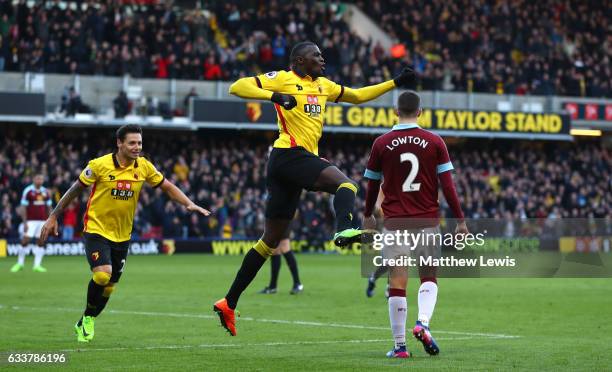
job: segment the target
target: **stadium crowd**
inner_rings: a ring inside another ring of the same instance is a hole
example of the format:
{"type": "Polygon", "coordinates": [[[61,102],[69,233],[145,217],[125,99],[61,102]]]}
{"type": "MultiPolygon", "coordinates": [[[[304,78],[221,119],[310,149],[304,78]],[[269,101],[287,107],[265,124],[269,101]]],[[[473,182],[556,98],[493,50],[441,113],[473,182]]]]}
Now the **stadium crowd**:
{"type": "Polygon", "coordinates": [[[533,1],[523,0],[482,1],[462,0],[434,0],[425,2],[414,0],[356,0],[357,4],[371,16],[396,40],[407,46],[407,52],[418,71],[423,74],[423,90],[471,90],[479,92],[499,92],[524,94],[610,97],[612,76],[610,65],[612,54],[612,35],[608,32],[610,20],[609,13],[610,5],[608,1],[556,0],[533,1]]]}
{"type": "Polygon", "coordinates": [[[208,80],[228,80],[269,70],[287,68],[290,46],[301,40],[313,40],[319,44],[326,59],[326,73],[332,79],[346,85],[361,86],[390,78],[405,64],[414,65],[422,77],[418,83],[420,89],[501,93],[610,97],[612,37],[609,33],[608,1],[548,0],[535,2],[504,0],[500,1],[438,0],[423,2],[414,0],[370,1],[354,1],[397,42],[391,50],[385,50],[380,44],[360,39],[342,18],[347,5],[333,3],[272,1],[268,2],[222,1],[212,2],[203,9],[180,9],[167,2],[163,5],[129,6],[113,0],[78,2],[79,7],[61,7],[58,2],[37,2],[31,7],[23,0],[16,5],[10,0],[1,0],[0,5],[0,70],[90,74],[100,75],[208,80]]]}
{"type": "MultiPolygon", "coordinates": [[[[242,132],[239,138],[232,132],[172,133],[172,141],[168,141],[167,133],[145,130],[144,149],[156,166],[195,201],[215,213],[207,218],[188,214],[167,199],[159,189],[143,188],[135,222],[134,235],[141,237],[243,237],[256,238],[262,233],[265,191],[265,160],[274,133],[258,132],[242,132]]],[[[597,143],[550,143],[478,142],[449,145],[449,151],[456,170],[454,176],[460,198],[466,217],[505,219],[572,217],[612,218],[612,153],[597,143]]],[[[23,189],[29,184],[34,173],[40,170],[46,177],[45,185],[52,190],[55,204],[76,178],[89,159],[112,151],[114,142],[112,131],[98,129],[83,131],[32,128],[24,129],[3,127],[0,142],[0,190],[1,216],[0,237],[16,237],[20,218],[16,212],[23,189]]],[[[334,163],[361,186],[356,210],[362,210],[366,183],[362,176],[373,138],[363,136],[336,136],[323,137],[320,154],[334,163]]],[[[333,215],[329,198],[321,193],[305,193],[295,221],[293,238],[322,243],[332,237],[333,215]]],[[[63,238],[77,237],[82,228],[82,217],[88,196],[85,192],[79,201],[66,212],[63,219],[63,238]]],[[[451,217],[447,206],[442,202],[443,215],[451,217]]]]}

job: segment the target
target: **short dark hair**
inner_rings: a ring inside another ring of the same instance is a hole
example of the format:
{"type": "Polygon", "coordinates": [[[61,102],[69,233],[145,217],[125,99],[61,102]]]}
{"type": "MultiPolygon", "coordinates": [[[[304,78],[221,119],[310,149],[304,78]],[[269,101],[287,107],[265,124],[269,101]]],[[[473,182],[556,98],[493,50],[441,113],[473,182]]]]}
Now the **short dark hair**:
{"type": "Polygon", "coordinates": [[[122,126],[116,131],[116,138],[123,142],[125,138],[128,133],[138,133],[142,135],[142,127],[136,124],[127,124],[122,126]]]}
{"type": "Polygon", "coordinates": [[[290,54],[290,62],[293,63],[297,58],[298,57],[303,57],[308,47],[317,45],[313,42],[309,41],[304,41],[296,44],[293,47],[290,54]]]}
{"type": "Polygon", "coordinates": [[[420,98],[418,94],[414,91],[409,90],[404,92],[398,97],[397,106],[398,111],[400,116],[407,117],[416,116],[420,108],[420,98]]]}

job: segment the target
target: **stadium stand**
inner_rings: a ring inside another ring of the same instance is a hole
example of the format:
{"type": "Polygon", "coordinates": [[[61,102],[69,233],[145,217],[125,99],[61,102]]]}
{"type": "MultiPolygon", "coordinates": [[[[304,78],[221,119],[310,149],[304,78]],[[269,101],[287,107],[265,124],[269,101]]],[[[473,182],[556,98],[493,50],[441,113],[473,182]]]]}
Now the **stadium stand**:
{"type": "Polygon", "coordinates": [[[421,75],[418,87],[424,90],[466,91],[499,93],[611,97],[610,54],[612,39],[608,32],[607,2],[570,0],[565,2],[554,0],[531,2],[492,1],[474,2],[465,0],[420,2],[412,0],[377,1],[356,1],[401,47],[388,50],[356,36],[342,17],[345,6],[338,3],[292,2],[263,2],[253,6],[252,2],[214,2],[206,9],[191,10],[162,5],[125,5],[112,1],[78,3],[83,6],[63,8],[55,3],[38,3],[30,8],[26,2],[3,1],[0,6],[0,70],[84,74],[205,80],[229,80],[263,71],[286,68],[289,48],[298,40],[311,39],[319,44],[326,59],[328,76],[344,85],[359,86],[384,80],[397,73],[403,64],[414,65],[421,75]]]}
{"type": "MultiPolygon", "coordinates": [[[[612,154],[599,144],[586,141],[571,143],[514,142],[471,140],[448,145],[456,170],[455,179],[466,217],[489,218],[604,217],[612,215],[612,182],[609,171],[612,167],[612,154]]],[[[264,166],[272,132],[242,132],[239,138],[234,132],[214,131],[201,131],[196,134],[175,132],[169,142],[167,133],[145,129],[144,148],[161,171],[180,186],[196,202],[211,209],[215,214],[209,218],[192,218],[174,205],[158,190],[143,188],[135,222],[135,235],[142,237],[259,237],[263,224],[263,202],[265,194],[264,166]]],[[[113,131],[92,128],[85,131],[69,129],[26,127],[22,129],[1,126],[0,155],[0,196],[2,219],[1,236],[15,237],[20,220],[15,211],[19,204],[19,192],[29,183],[33,171],[40,170],[51,178],[44,183],[53,191],[55,200],[67,189],[90,158],[112,151],[113,131]]],[[[362,209],[365,183],[362,178],[372,139],[365,136],[334,135],[322,141],[321,154],[362,185],[357,204],[362,209]]],[[[315,193],[304,193],[293,237],[322,242],[330,238],[333,216],[328,198],[315,193]]],[[[79,232],[87,194],[81,198],[75,232],[79,232]]],[[[444,214],[449,212],[444,204],[444,214]]]]}
{"type": "Polygon", "coordinates": [[[407,46],[406,58],[425,76],[422,82],[424,90],[452,90],[500,93],[610,97],[611,87],[610,55],[612,39],[609,33],[609,3],[605,1],[557,0],[537,1],[500,1],[436,0],[425,2],[411,0],[355,1],[363,9],[371,16],[397,41],[407,46]]]}
{"type": "MultiPolygon", "coordinates": [[[[13,7],[10,2],[3,2],[1,22],[4,69],[8,71],[26,71],[56,73],[73,73],[118,76],[125,74],[137,77],[173,78],[199,80],[229,80],[259,71],[286,68],[290,46],[299,40],[310,39],[319,41],[327,56],[329,77],[356,85],[365,84],[364,74],[357,74],[348,67],[369,59],[369,46],[351,33],[347,25],[330,6],[308,6],[304,2],[265,7],[258,11],[245,5],[218,2],[213,11],[176,11],[172,8],[158,5],[148,7],[120,5],[110,0],[96,6],[73,9],[63,9],[58,6],[38,4],[32,7],[23,4],[13,7]],[[350,53],[343,53],[335,47],[339,44],[350,49],[350,53]],[[307,26],[317,22],[316,28],[307,26]],[[346,64],[344,71],[339,68],[346,64]]],[[[377,68],[368,73],[368,81],[382,80],[381,70],[377,68]]]]}

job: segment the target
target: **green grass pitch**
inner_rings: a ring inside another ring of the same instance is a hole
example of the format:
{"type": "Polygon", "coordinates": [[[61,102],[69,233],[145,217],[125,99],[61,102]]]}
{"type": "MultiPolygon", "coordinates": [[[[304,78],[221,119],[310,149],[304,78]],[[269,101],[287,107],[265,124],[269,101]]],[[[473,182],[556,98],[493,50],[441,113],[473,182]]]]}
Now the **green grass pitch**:
{"type": "MultiPolygon", "coordinates": [[[[82,312],[90,273],[84,257],[46,257],[44,264],[50,271],[44,274],[32,273],[30,257],[23,272],[15,274],[8,273],[15,258],[0,259],[0,356],[0,368],[32,368],[38,365],[19,366],[6,364],[6,352],[65,352],[69,358],[66,364],[45,366],[65,370],[255,370],[374,370],[403,367],[433,370],[606,370],[612,368],[612,281],[608,279],[441,279],[438,302],[431,326],[441,348],[440,356],[429,357],[411,336],[407,343],[415,358],[406,360],[388,360],[385,355],[392,345],[382,279],[374,298],[365,298],[365,279],[360,278],[360,258],[352,256],[302,254],[297,256],[306,292],[297,296],[289,295],[291,280],[284,261],[281,270],[278,295],[260,295],[255,293],[267,284],[270,266],[265,266],[239,302],[238,337],[230,337],[219,325],[218,319],[211,310],[213,302],[224,295],[241,261],[239,256],[186,255],[166,256],[129,256],[123,277],[104,312],[96,321],[96,338],[89,344],[77,344],[72,327],[82,312]]],[[[416,315],[416,291],[418,280],[411,279],[408,292],[408,333],[416,315]]]]}

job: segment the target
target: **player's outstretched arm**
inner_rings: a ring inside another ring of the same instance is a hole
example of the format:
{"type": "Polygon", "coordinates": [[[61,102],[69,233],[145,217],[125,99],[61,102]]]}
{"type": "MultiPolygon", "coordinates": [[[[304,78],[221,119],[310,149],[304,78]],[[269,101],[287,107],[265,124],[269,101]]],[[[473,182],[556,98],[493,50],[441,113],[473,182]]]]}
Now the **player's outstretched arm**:
{"type": "Polygon", "coordinates": [[[345,87],[342,95],[339,100],[345,102],[356,104],[363,103],[374,99],[395,88],[405,88],[416,78],[416,74],[411,68],[405,67],[399,75],[393,79],[382,83],[357,89],[349,88],[345,87]]]}
{"type": "Polygon", "coordinates": [[[260,87],[257,80],[257,77],[246,77],[238,80],[231,85],[229,89],[230,94],[246,99],[250,99],[267,100],[280,105],[288,111],[297,105],[297,101],[293,96],[267,90],[260,87]]]}
{"type": "Polygon", "coordinates": [[[44,245],[50,234],[53,233],[54,236],[58,236],[58,228],[57,217],[62,214],[64,210],[68,207],[73,200],[80,195],[86,187],[80,180],[76,180],[73,184],[62,197],[55,208],[51,212],[48,218],[45,222],[41,230],[41,233],[38,242],[39,245],[44,245]]]}
{"type": "Polygon", "coordinates": [[[176,186],[171,182],[165,179],[160,186],[163,191],[174,201],[184,206],[188,211],[193,212],[197,212],[205,216],[209,216],[211,212],[197,205],[192,201],[176,186]]]}

